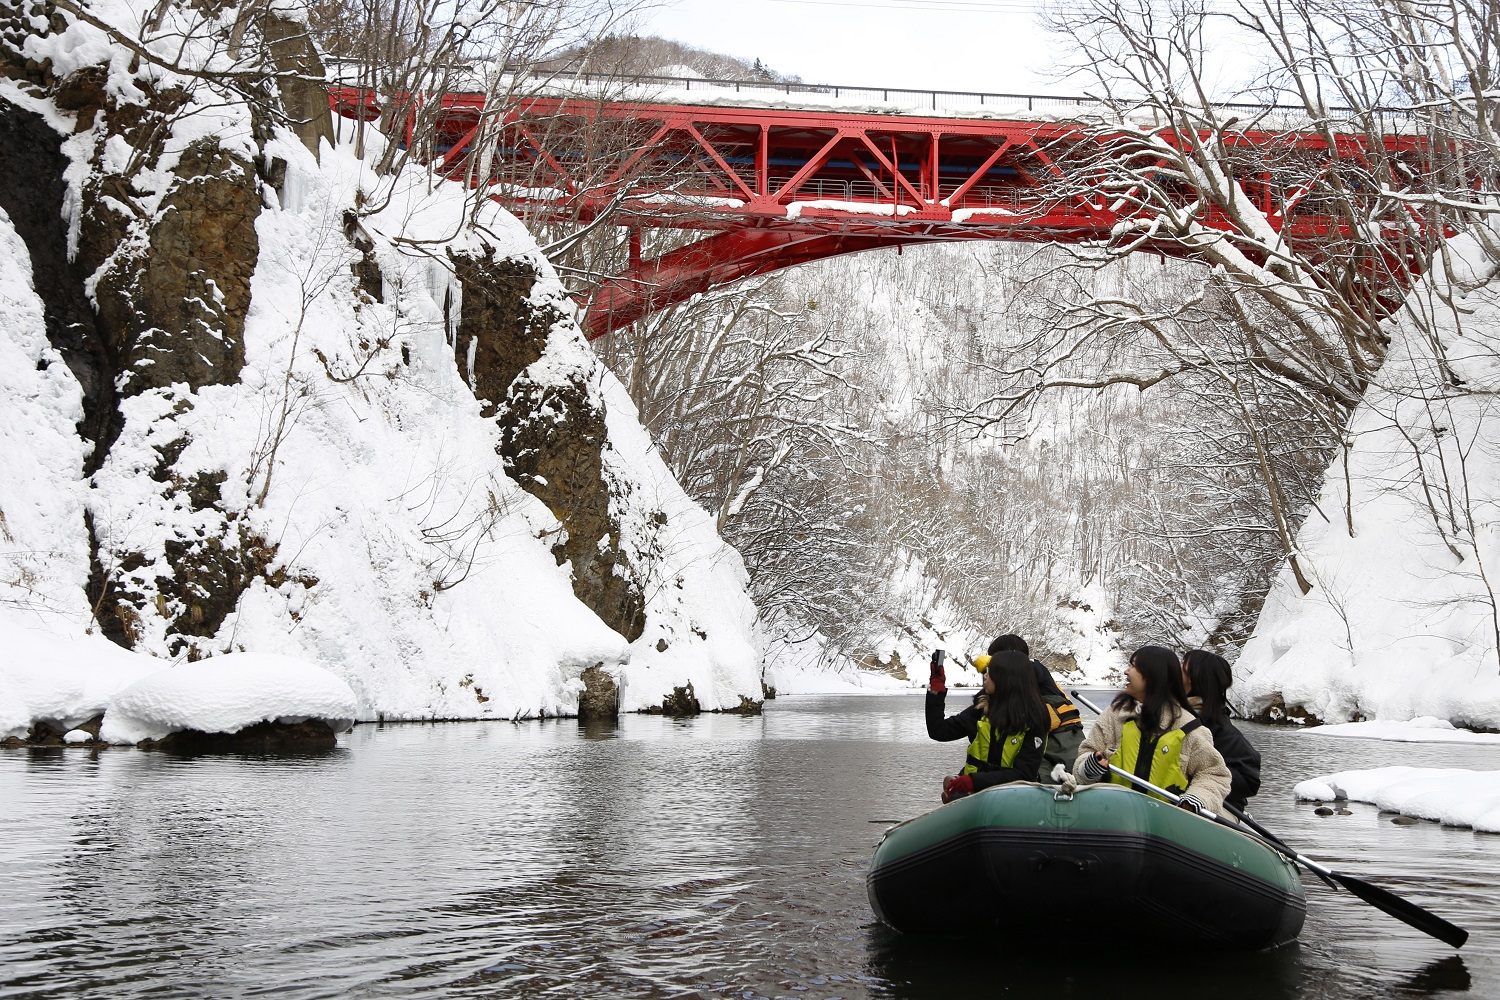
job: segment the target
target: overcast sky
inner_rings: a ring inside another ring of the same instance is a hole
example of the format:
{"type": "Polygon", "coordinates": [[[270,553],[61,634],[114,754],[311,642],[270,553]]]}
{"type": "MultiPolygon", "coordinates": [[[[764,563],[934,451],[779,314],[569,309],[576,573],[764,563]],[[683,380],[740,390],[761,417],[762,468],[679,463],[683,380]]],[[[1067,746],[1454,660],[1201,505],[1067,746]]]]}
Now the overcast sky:
{"type": "Polygon", "coordinates": [[[751,60],[758,58],[775,71],[799,76],[808,82],[1008,93],[1072,93],[1048,78],[1050,36],[1039,24],[1034,0],[660,0],[662,5],[642,15],[640,31],[751,60]]]}

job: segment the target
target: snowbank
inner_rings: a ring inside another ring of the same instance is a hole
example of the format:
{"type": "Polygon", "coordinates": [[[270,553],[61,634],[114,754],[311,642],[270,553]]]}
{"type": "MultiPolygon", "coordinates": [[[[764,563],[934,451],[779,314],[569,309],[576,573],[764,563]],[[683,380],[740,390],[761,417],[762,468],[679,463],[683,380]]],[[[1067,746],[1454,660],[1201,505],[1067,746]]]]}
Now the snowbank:
{"type": "Polygon", "coordinates": [[[263,721],[295,723],[312,719],[321,720],[337,733],[353,725],[357,710],[356,695],[342,679],[306,661],[266,654],[238,653],[158,670],[115,693],[108,705],[99,737],[109,743],[133,743],[146,739],[158,739],[187,728],[208,733],[233,733],[263,721]]]}
{"type": "Polygon", "coordinates": [[[1470,827],[1479,832],[1500,833],[1500,771],[1486,771],[1395,766],[1391,767],[1337,772],[1303,781],[1296,785],[1294,793],[1299,800],[1325,801],[1345,799],[1373,804],[1384,810],[1435,821],[1451,826],[1470,827]]]}
{"type": "Polygon", "coordinates": [[[1493,391],[1500,387],[1500,288],[1471,237],[1451,241],[1453,274],[1435,269],[1428,285],[1413,291],[1408,310],[1388,325],[1394,340],[1379,379],[1350,419],[1347,455],[1336,456],[1318,502],[1298,534],[1296,547],[1313,589],[1304,596],[1287,568],[1272,585],[1254,633],[1235,667],[1239,682],[1230,693],[1237,709],[1250,716],[1295,706],[1324,721],[1403,720],[1429,716],[1479,728],[1500,728],[1500,665],[1497,661],[1495,567],[1500,566],[1500,535],[1494,530],[1500,495],[1500,416],[1493,391]],[[1433,308],[1443,357],[1435,356],[1434,345],[1410,313],[1433,308]],[[1445,364],[1464,381],[1464,394],[1452,394],[1442,373],[1445,364]],[[1451,307],[1427,298],[1435,288],[1454,297],[1451,307]]]}
{"type": "Polygon", "coordinates": [[[0,739],[25,736],[33,723],[44,723],[62,733],[102,713],[112,696],[121,688],[165,667],[165,661],[122,649],[99,635],[58,636],[12,613],[0,612],[0,646],[6,653],[0,661],[0,739]]]}
{"type": "Polygon", "coordinates": [[[1500,734],[1476,732],[1456,727],[1446,719],[1425,716],[1407,721],[1380,721],[1338,724],[1313,727],[1303,730],[1310,735],[1336,737],[1376,739],[1399,742],[1422,742],[1500,744],[1500,734]]]}

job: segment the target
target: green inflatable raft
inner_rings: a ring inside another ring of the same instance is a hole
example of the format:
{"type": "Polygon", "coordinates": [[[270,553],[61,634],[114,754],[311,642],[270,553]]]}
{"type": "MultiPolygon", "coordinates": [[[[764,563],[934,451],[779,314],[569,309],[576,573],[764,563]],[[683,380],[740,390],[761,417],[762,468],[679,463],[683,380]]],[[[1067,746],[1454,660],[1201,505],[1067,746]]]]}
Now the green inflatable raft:
{"type": "Polygon", "coordinates": [[[1069,796],[1052,786],[1015,784],[996,787],[959,800],[889,829],[877,848],[867,878],[868,895],[876,916],[902,933],[972,933],[987,912],[1012,935],[1057,938],[1059,930],[1108,913],[1111,938],[1123,944],[1189,944],[1242,950],[1272,947],[1295,940],[1305,921],[1306,899],[1297,868],[1261,840],[1130,789],[1112,785],[1087,785],[1069,796]]]}

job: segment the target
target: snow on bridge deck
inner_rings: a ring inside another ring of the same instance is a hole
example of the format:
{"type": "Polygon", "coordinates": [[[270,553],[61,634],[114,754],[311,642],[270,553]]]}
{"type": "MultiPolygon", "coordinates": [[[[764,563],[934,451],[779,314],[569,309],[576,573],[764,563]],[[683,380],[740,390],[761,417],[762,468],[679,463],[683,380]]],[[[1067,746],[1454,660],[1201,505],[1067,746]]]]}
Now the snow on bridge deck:
{"type": "MultiPolygon", "coordinates": [[[[680,75],[640,75],[623,78],[609,74],[539,71],[514,74],[483,63],[455,67],[447,89],[477,93],[492,89],[499,93],[520,92],[535,96],[586,97],[596,100],[771,110],[833,111],[849,114],[1063,122],[1100,119],[1151,127],[1157,124],[1148,108],[1127,109],[1122,115],[1121,105],[1086,96],[931,90],[865,85],[819,84],[782,81],[742,81],[680,75]]],[[[1239,117],[1242,127],[1285,130],[1313,124],[1304,106],[1225,101],[1210,108],[1224,117],[1239,117]]],[[[335,85],[360,86],[360,64],[331,59],[330,82],[335,85]]],[[[1410,110],[1392,107],[1382,111],[1382,131],[1399,133],[1415,127],[1410,110]]],[[[1330,117],[1339,129],[1357,130],[1361,127],[1347,108],[1330,108],[1330,117]]]]}

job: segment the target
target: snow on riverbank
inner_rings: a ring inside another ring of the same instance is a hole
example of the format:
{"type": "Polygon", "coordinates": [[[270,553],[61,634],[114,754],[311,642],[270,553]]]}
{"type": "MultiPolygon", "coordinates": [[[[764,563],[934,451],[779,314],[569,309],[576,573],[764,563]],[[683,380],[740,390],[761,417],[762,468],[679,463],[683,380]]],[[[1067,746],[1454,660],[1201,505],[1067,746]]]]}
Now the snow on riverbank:
{"type": "Polygon", "coordinates": [[[116,693],[110,700],[99,737],[109,743],[133,743],[146,739],[159,739],[177,731],[190,729],[208,733],[233,733],[261,722],[301,722],[308,719],[322,720],[336,733],[352,727],[357,711],[357,699],[348,684],[334,674],[299,659],[266,654],[240,653],[215,657],[199,663],[177,665],[158,670],[116,693]]]}
{"type": "Polygon", "coordinates": [[[181,664],[124,649],[96,634],[57,636],[6,609],[0,609],[0,646],[6,653],[0,664],[0,739],[24,738],[37,722],[58,733],[69,732],[103,713],[100,738],[107,743],[130,744],[188,729],[211,733],[232,733],[263,721],[297,722],[318,718],[336,732],[347,730],[357,716],[357,699],[347,683],[330,672],[304,660],[266,654],[238,653],[181,664]]]}
{"type": "Polygon", "coordinates": [[[1479,832],[1500,833],[1500,771],[1407,767],[1391,767],[1337,772],[1303,781],[1296,785],[1294,793],[1300,801],[1329,801],[1344,799],[1372,804],[1383,810],[1439,822],[1445,825],[1472,828],[1479,832]]]}
{"type": "Polygon", "coordinates": [[[1446,719],[1425,716],[1407,721],[1374,721],[1318,726],[1302,730],[1307,734],[1317,736],[1375,739],[1398,742],[1416,742],[1500,744],[1500,733],[1482,733],[1456,727],[1446,719]]]}
{"type": "Polygon", "coordinates": [[[1312,589],[1304,595],[1287,567],[1268,593],[1256,630],[1236,664],[1235,707],[1251,717],[1296,708],[1331,724],[1360,719],[1401,720],[1430,716],[1480,728],[1500,728],[1500,671],[1497,667],[1497,601],[1494,567],[1500,564],[1500,535],[1494,530],[1500,497],[1500,416],[1494,392],[1500,385],[1500,283],[1471,236],[1449,242],[1447,263],[1409,296],[1408,308],[1386,325],[1393,342],[1379,377],[1349,421],[1347,451],[1335,457],[1318,502],[1298,533],[1296,550],[1312,589]]]}
{"type": "Polygon", "coordinates": [[[0,609],[0,687],[0,739],[25,736],[34,722],[41,722],[62,733],[100,714],[116,691],[168,665],[166,661],[125,650],[98,635],[58,636],[8,609],[0,609]]]}

